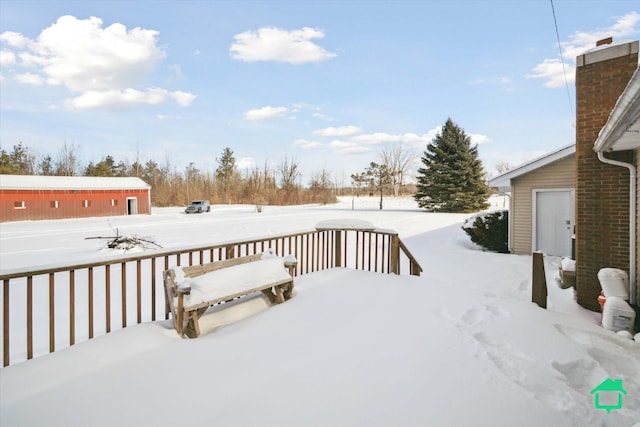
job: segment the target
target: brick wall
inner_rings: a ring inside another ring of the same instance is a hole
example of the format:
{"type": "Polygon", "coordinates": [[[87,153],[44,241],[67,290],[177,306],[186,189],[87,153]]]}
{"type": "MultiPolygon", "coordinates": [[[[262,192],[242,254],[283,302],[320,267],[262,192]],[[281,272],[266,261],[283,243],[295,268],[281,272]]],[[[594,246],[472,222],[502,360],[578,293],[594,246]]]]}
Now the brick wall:
{"type": "MultiPolygon", "coordinates": [[[[597,297],[601,289],[596,273],[603,267],[614,267],[629,271],[629,171],[625,168],[605,164],[599,161],[592,147],[599,132],[606,122],[610,113],[638,65],[638,53],[624,52],[619,56],[608,58],[622,52],[619,45],[610,48],[611,56],[604,49],[598,51],[590,59],[587,54],[579,57],[576,73],[576,254],[577,261],[576,294],[578,303],[591,310],[599,311],[597,297]]],[[[608,158],[629,162],[633,161],[633,152],[607,153],[608,158]]]]}

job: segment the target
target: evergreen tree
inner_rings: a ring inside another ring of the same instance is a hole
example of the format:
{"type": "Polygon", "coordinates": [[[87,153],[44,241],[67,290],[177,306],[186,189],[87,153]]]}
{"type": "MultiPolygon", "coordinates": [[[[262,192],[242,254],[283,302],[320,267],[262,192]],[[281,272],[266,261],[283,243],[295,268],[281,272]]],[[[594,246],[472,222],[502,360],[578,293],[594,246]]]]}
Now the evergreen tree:
{"type": "Polygon", "coordinates": [[[470,137],[449,118],[444,126],[428,146],[421,159],[424,166],[418,170],[417,183],[417,192],[414,197],[419,206],[433,212],[474,212],[486,209],[488,205],[487,201],[489,190],[485,182],[484,168],[478,156],[477,146],[471,146],[470,137]]]}
{"type": "Polygon", "coordinates": [[[369,167],[365,168],[365,175],[371,179],[371,184],[380,194],[379,209],[382,210],[383,208],[383,194],[385,190],[391,183],[391,177],[393,174],[385,164],[379,164],[375,162],[371,162],[369,167]]]}
{"type": "Polygon", "coordinates": [[[221,157],[216,159],[218,166],[215,172],[216,180],[221,184],[224,196],[227,197],[228,193],[231,189],[236,173],[236,161],[232,150],[228,147],[224,148],[224,149],[221,157]]]}
{"type": "Polygon", "coordinates": [[[9,153],[3,149],[0,149],[0,173],[5,174],[27,175],[31,175],[35,174],[35,155],[31,153],[31,150],[21,142],[19,144],[13,146],[13,151],[9,153]]]}

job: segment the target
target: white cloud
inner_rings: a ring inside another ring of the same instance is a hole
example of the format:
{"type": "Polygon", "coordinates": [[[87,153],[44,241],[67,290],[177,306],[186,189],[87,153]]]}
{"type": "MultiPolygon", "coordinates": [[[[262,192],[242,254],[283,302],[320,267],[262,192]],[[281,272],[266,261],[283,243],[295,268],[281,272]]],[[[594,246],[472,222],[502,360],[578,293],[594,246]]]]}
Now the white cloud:
{"type": "Polygon", "coordinates": [[[0,41],[14,48],[19,49],[17,65],[31,69],[49,84],[58,84],[80,94],[66,103],[74,108],[92,108],[121,106],[141,104],[157,104],[173,98],[181,105],[189,105],[196,95],[177,92],[170,93],[164,89],[156,88],[141,90],[136,88],[146,84],[146,79],[160,61],[167,55],[157,44],[158,31],[136,28],[128,30],[123,24],[115,23],[103,29],[102,19],[95,17],[80,19],[69,15],[61,17],[53,24],[42,31],[36,40],[31,40],[18,33],[8,32],[0,33],[0,41]]]}
{"type": "Polygon", "coordinates": [[[419,135],[415,133],[395,134],[390,134],[382,132],[360,135],[351,138],[352,141],[369,145],[377,145],[393,143],[406,143],[412,145],[425,145],[429,141],[427,138],[427,134],[419,135]]]}
{"type": "Polygon", "coordinates": [[[288,110],[286,107],[276,107],[266,106],[259,109],[255,109],[245,112],[245,119],[251,121],[266,120],[275,118],[283,116],[288,110]]]}
{"type": "Polygon", "coordinates": [[[527,78],[539,78],[545,80],[545,86],[550,88],[563,87],[565,84],[565,74],[567,84],[573,84],[575,80],[575,58],[590,49],[595,48],[596,41],[609,37],[613,37],[614,41],[626,38],[637,34],[640,30],[640,13],[636,12],[631,12],[618,18],[614,24],[607,28],[588,32],[579,31],[570,36],[568,41],[561,42],[561,46],[565,62],[564,67],[562,62],[559,58],[551,59],[545,59],[542,63],[538,64],[533,68],[532,72],[526,75],[527,78]]]}
{"type": "MultiPolygon", "coordinates": [[[[371,152],[375,147],[387,144],[401,144],[412,151],[424,151],[429,143],[441,132],[443,126],[438,126],[422,134],[413,133],[393,134],[382,132],[378,132],[366,134],[349,136],[348,128],[356,128],[355,126],[347,126],[339,128],[329,128],[313,131],[313,134],[324,136],[337,136],[348,137],[345,139],[338,139],[334,140],[327,145],[333,149],[336,154],[357,154],[371,152]]],[[[488,136],[480,134],[466,134],[471,138],[471,143],[476,145],[483,144],[490,142],[491,140],[488,136]]],[[[317,142],[300,139],[293,144],[302,148],[315,148],[325,145],[317,142]]],[[[360,128],[356,129],[360,132],[360,128]]]]}
{"type": "Polygon", "coordinates": [[[485,144],[491,142],[491,140],[488,136],[480,134],[470,134],[471,143],[474,144],[478,145],[485,144]]]}
{"type": "Polygon", "coordinates": [[[10,31],[6,31],[0,34],[0,42],[5,43],[11,47],[20,48],[24,48],[29,44],[30,40],[19,33],[10,31]]]}
{"type": "Polygon", "coordinates": [[[545,59],[543,62],[535,66],[531,73],[526,76],[528,78],[541,78],[546,80],[544,85],[549,88],[564,87],[565,83],[569,84],[574,82],[575,78],[575,66],[571,66],[567,64],[563,64],[560,59],[545,59]]]}
{"type": "MultiPolygon", "coordinates": [[[[420,137],[421,141],[415,141],[423,144],[421,148],[425,149],[427,144],[431,143],[436,136],[442,132],[442,126],[437,126],[426,133],[420,137]]],[[[471,140],[471,144],[479,145],[488,143],[492,141],[491,138],[486,135],[480,134],[467,134],[471,140]]]]}
{"type": "Polygon", "coordinates": [[[314,135],[329,137],[341,137],[355,135],[361,132],[361,128],[351,125],[349,126],[333,127],[329,127],[321,129],[315,130],[313,132],[314,135]]]}
{"type": "Polygon", "coordinates": [[[194,101],[197,96],[194,94],[186,92],[180,91],[176,91],[169,93],[169,96],[175,100],[178,104],[184,107],[188,106],[194,101]]]}
{"type": "Polygon", "coordinates": [[[187,79],[181,68],[179,64],[173,64],[168,66],[168,67],[173,73],[172,79],[173,78],[177,80],[183,80],[187,79]]]}
{"type": "Polygon", "coordinates": [[[247,31],[234,36],[234,42],[229,49],[233,58],[247,62],[268,61],[273,61],[298,64],[321,61],[335,57],[335,53],[329,52],[311,41],[313,39],[324,39],[324,34],[321,30],[305,27],[299,30],[289,31],[273,27],[265,27],[254,31],[247,31]]]}
{"type": "Polygon", "coordinates": [[[358,143],[370,145],[375,145],[399,141],[400,137],[399,135],[392,135],[387,133],[379,132],[374,133],[355,136],[351,140],[358,143]]]}
{"type": "Polygon", "coordinates": [[[311,141],[303,139],[299,139],[295,141],[294,140],[294,145],[303,149],[313,149],[321,147],[323,144],[317,141],[311,141]]]}
{"type": "Polygon", "coordinates": [[[334,140],[329,144],[337,154],[360,154],[365,153],[370,151],[369,148],[355,142],[338,140],[334,140]]]}
{"type": "Polygon", "coordinates": [[[108,91],[88,91],[77,97],[67,101],[68,106],[75,109],[113,108],[118,108],[130,105],[157,105],[163,103],[169,98],[174,98],[181,106],[187,106],[195,99],[194,95],[181,92],[170,92],[165,89],[159,88],[150,88],[143,91],[135,89],[130,88],[120,91],[116,90],[108,91]]]}
{"type": "Polygon", "coordinates": [[[2,49],[4,50],[0,50],[0,66],[6,67],[12,65],[16,62],[16,58],[15,54],[11,51],[2,49]]]}
{"type": "Polygon", "coordinates": [[[244,157],[237,160],[236,165],[239,171],[240,170],[251,170],[256,168],[257,164],[257,163],[254,158],[250,157],[244,157]]]}
{"type": "Polygon", "coordinates": [[[110,108],[117,107],[129,104],[139,104],[156,105],[162,103],[168,94],[166,90],[157,88],[148,89],[144,91],[129,88],[122,91],[113,90],[111,91],[88,91],[77,97],[67,102],[70,106],[77,109],[88,109],[102,107],[110,108]]]}
{"type": "Polygon", "coordinates": [[[333,119],[331,116],[318,112],[314,112],[312,115],[313,117],[321,120],[330,122],[334,120],[333,119]]]}
{"type": "Polygon", "coordinates": [[[37,85],[41,85],[44,83],[44,79],[40,76],[32,73],[26,72],[28,73],[19,74],[15,76],[15,79],[19,82],[25,84],[37,85]]]}

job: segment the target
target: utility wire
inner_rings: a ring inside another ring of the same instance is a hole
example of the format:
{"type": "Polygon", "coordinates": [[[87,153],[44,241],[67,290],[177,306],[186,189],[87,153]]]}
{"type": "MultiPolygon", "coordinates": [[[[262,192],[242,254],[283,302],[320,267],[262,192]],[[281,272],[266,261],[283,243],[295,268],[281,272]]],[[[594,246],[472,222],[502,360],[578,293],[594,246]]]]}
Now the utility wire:
{"type": "Polygon", "coordinates": [[[573,126],[575,127],[575,115],[573,109],[573,102],[571,98],[569,86],[565,67],[565,63],[564,59],[560,40],[558,27],[553,0],[550,0],[554,22],[557,40],[558,49],[559,49],[560,56],[563,72],[565,83],[571,114],[573,126]]]}

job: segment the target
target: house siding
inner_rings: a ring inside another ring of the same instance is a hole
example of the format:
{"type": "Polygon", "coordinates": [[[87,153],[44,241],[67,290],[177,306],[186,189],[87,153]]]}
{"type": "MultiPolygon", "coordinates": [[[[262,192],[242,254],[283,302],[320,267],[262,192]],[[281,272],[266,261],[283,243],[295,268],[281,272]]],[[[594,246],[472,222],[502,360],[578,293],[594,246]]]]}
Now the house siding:
{"type": "Polygon", "coordinates": [[[570,156],[542,167],[512,180],[512,199],[511,244],[510,251],[515,254],[531,254],[532,248],[533,215],[532,196],[534,189],[575,189],[575,155],[570,156]]]}
{"type": "MultiPolygon", "coordinates": [[[[596,273],[605,266],[629,270],[629,174],[628,169],[601,163],[593,149],[593,144],[638,65],[638,50],[616,57],[594,62],[586,60],[589,54],[578,57],[576,73],[576,252],[577,259],[576,286],[577,303],[596,312],[600,310],[597,297],[601,289],[596,273]]],[[[626,162],[634,161],[634,152],[607,153],[610,158],[626,162]]],[[[598,55],[605,53],[601,50],[598,55]]]]}

